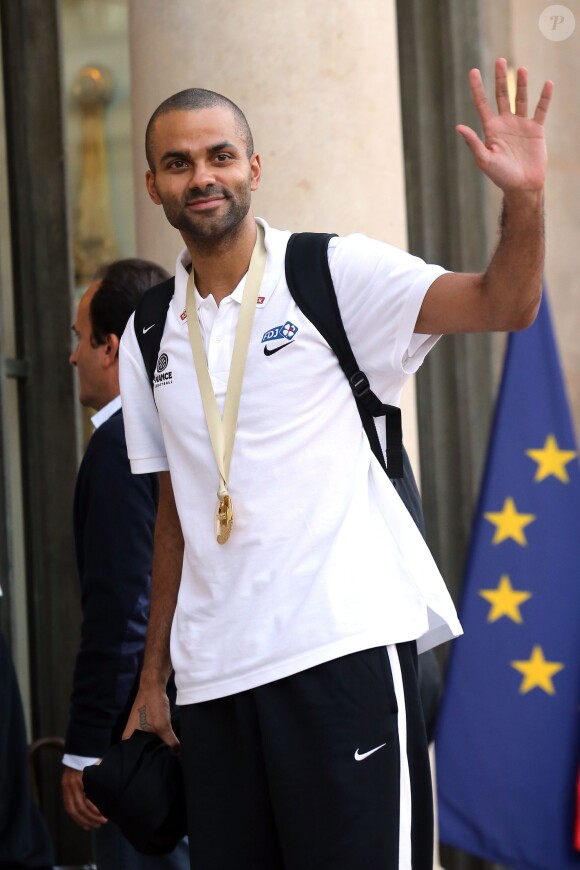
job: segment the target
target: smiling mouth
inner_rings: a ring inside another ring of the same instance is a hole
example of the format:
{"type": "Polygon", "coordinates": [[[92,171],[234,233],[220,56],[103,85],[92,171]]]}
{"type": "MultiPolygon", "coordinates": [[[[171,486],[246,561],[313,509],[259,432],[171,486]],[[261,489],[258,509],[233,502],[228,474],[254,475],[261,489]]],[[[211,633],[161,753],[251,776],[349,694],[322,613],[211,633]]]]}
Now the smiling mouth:
{"type": "Polygon", "coordinates": [[[224,201],[226,197],[220,196],[202,200],[194,200],[186,204],[188,208],[199,211],[207,210],[216,207],[224,201]]]}

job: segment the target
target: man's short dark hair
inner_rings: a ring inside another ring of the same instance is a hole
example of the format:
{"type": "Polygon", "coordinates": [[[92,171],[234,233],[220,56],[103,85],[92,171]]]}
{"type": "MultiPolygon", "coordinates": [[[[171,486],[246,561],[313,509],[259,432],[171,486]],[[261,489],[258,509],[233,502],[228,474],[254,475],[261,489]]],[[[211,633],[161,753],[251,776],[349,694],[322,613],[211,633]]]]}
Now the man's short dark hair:
{"type": "Polygon", "coordinates": [[[232,113],[236,123],[237,131],[245,144],[248,158],[254,154],[254,146],[252,134],[247,120],[243,112],[233,101],[218,93],[200,88],[190,88],[172,95],[160,104],[151,117],[146,128],[145,147],[147,161],[152,172],[156,172],[153,157],[153,128],[159,117],[173,111],[197,111],[208,108],[221,107],[229,109],[232,113]]]}
{"type": "Polygon", "coordinates": [[[169,275],[162,267],[152,262],[136,258],[128,258],[115,261],[99,269],[94,278],[101,282],[90,302],[89,314],[92,329],[92,342],[94,347],[105,343],[108,335],[114,334],[120,339],[129,319],[145,290],[168,279],[169,275]]]}

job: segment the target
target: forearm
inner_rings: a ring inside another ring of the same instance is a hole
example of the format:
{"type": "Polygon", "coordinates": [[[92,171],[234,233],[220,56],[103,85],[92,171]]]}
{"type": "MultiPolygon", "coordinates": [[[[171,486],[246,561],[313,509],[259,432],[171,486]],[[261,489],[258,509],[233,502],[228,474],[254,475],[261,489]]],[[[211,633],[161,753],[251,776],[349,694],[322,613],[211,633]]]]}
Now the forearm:
{"type": "Polygon", "coordinates": [[[545,250],[543,190],[535,191],[510,192],[505,194],[501,222],[501,233],[497,249],[483,277],[482,292],[486,299],[486,306],[490,322],[488,329],[515,330],[526,328],[534,321],[540,303],[545,250]]]}
{"type": "Polygon", "coordinates": [[[467,332],[510,331],[525,329],[534,321],[540,303],[544,253],[544,221],[542,192],[506,193],[502,212],[500,241],[485,273],[446,273],[435,280],[425,296],[415,329],[417,333],[436,334],[467,332]]]}
{"type": "Polygon", "coordinates": [[[171,726],[169,702],[166,691],[167,683],[171,668],[169,645],[171,627],[176,606],[182,570],[184,543],[174,499],[170,476],[167,471],[159,474],[159,505],[155,529],[150,617],[139,689],[122,738],[127,740],[136,729],[155,732],[170,746],[178,747],[178,741],[171,726]]]}

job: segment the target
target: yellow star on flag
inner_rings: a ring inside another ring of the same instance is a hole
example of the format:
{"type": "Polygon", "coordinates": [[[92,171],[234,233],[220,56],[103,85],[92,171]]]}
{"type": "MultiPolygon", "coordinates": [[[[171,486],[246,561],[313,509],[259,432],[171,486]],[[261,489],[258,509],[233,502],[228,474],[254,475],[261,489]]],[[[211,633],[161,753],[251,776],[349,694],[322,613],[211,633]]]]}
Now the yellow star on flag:
{"type": "Polygon", "coordinates": [[[552,475],[564,483],[569,483],[569,476],[565,466],[577,456],[577,452],[570,450],[560,450],[558,444],[554,435],[549,435],[546,439],[543,449],[531,449],[526,451],[526,454],[532,458],[538,465],[534,479],[535,482],[539,482],[552,475]]]}
{"type": "Polygon", "coordinates": [[[519,691],[522,695],[537,687],[551,695],[555,694],[555,690],[552,682],[552,677],[564,668],[564,663],[546,661],[541,647],[537,645],[533,647],[532,655],[529,660],[517,661],[512,661],[511,666],[524,675],[519,691]]]}
{"type": "Polygon", "coordinates": [[[479,595],[489,602],[492,606],[487,617],[487,622],[493,622],[504,616],[509,618],[520,625],[523,621],[519,607],[523,603],[532,597],[532,593],[524,591],[518,591],[513,589],[508,575],[502,575],[497,589],[483,589],[479,591],[479,595]]]}
{"type": "Polygon", "coordinates": [[[484,518],[497,527],[491,543],[495,545],[511,538],[522,546],[527,546],[527,541],[523,529],[535,520],[537,516],[530,514],[523,514],[518,513],[514,500],[511,498],[506,498],[501,512],[490,512],[484,513],[484,518]]]}

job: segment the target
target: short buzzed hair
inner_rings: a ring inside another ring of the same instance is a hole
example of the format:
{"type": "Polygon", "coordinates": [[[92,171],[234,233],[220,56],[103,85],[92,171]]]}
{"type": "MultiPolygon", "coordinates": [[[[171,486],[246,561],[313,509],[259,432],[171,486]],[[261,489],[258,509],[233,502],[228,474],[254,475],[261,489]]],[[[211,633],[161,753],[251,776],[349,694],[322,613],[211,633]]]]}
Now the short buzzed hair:
{"type": "Polygon", "coordinates": [[[245,144],[248,158],[254,154],[254,146],[252,134],[247,120],[244,114],[236,104],[226,97],[220,94],[209,90],[198,88],[189,88],[171,96],[161,103],[152,115],[146,128],[145,143],[146,158],[151,171],[156,172],[153,157],[153,129],[158,118],[172,111],[197,111],[208,108],[223,107],[229,109],[234,117],[238,132],[245,144]]]}

